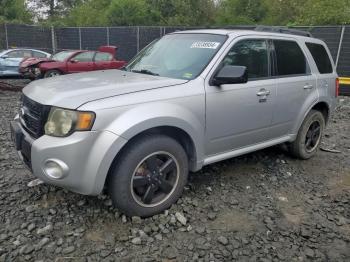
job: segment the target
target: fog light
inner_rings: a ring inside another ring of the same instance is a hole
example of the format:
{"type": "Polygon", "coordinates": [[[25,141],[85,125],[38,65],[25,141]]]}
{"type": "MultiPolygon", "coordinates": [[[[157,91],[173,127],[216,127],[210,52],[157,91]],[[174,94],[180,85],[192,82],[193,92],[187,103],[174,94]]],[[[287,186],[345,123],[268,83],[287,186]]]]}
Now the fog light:
{"type": "Polygon", "coordinates": [[[45,161],[43,169],[46,175],[51,178],[54,179],[61,179],[65,177],[68,173],[69,169],[67,165],[62,161],[57,159],[49,159],[45,161]]]}

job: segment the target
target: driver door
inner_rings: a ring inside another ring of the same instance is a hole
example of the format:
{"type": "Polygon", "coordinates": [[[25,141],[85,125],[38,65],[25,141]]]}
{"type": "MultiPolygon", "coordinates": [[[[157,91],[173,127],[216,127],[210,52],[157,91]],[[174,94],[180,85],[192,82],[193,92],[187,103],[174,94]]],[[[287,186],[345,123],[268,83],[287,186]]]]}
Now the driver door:
{"type": "Polygon", "coordinates": [[[67,63],[67,72],[70,73],[75,73],[82,72],[93,71],[94,69],[94,64],[93,60],[95,53],[94,51],[86,51],[88,52],[83,52],[76,55],[71,58],[67,63]]]}
{"type": "MultiPolygon", "coordinates": [[[[226,84],[219,86],[211,86],[207,81],[206,92],[206,155],[209,156],[257,144],[271,139],[269,131],[272,121],[272,113],[276,96],[276,81],[271,78],[271,73],[269,43],[266,39],[261,38],[253,39],[240,39],[233,44],[227,53],[222,56],[219,68],[223,65],[246,66],[248,70],[248,82],[237,84],[226,84]]],[[[215,75],[215,68],[211,73],[215,75]]]]}

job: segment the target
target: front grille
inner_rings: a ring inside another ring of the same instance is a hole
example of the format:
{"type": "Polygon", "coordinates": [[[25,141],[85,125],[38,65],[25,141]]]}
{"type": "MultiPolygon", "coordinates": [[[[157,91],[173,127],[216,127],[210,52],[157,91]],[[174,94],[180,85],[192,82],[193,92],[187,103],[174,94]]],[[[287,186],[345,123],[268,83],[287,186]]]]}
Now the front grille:
{"type": "Polygon", "coordinates": [[[49,107],[36,102],[23,95],[22,98],[22,106],[20,112],[21,124],[25,130],[31,134],[34,138],[38,138],[44,134],[44,126],[47,119],[48,114],[49,110],[49,107]]]}

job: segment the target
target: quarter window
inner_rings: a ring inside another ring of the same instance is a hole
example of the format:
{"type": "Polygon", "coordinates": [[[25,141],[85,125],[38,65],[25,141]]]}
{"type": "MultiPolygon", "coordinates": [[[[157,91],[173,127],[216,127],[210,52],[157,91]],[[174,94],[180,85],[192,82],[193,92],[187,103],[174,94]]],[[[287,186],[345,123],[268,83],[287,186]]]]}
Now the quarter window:
{"type": "Polygon", "coordinates": [[[319,72],[322,74],[332,73],[333,72],[333,68],[328,54],[324,46],[319,44],[311,43],[306,43],[306,45],[308,48],[317,66],[319,72]]]}
{"type": "Polygon", "coordinates": [[[282,76],[299,75],[303,75],[307,74],[309,70],[308,68],[306,59],[301,49],[297,43],[293,41],[279,40],[273,40],[275,50],[276,54],[277,66],[277,75],[282,76]]]}
{"type": "Polygon", "coordinates": [[[251,79],[263,78],[269,76],[269,66],[268,57],[267,44],[265,40],[259,40],[251,39],[249,40],[243,40],[235,44],[231,49],[224,59],[223,62],[224,65],[241,66],[247,67],[248,73],[248,78],[251,79]]]}

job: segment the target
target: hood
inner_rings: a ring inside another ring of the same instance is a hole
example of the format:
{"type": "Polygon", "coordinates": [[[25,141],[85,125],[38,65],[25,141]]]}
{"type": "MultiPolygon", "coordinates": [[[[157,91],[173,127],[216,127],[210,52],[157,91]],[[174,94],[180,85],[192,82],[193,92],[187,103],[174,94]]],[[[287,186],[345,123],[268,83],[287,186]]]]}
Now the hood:
{"type": "Polygon", "coordinates": [[[23,68],[24,68],[38,64],[42,62],[44,62],[55,61],[48,58],[35,58],[31,57],[33,58],[26,58],[20,63],[20,67],[23,68]]]}
{"type": "Polygon", "coordinates": [[[32,82],[23,89],[24,94],[33,100],[45,105],[52,105],[65,108],[75,109],[88,102],[114,96],[137,92],[152,89],[169,86],[182,84],[188,82],[187,80],[175,79],[149,75],[129,72],[118,70],[106,70],[60,76],[34,81],[32,82]]]}

